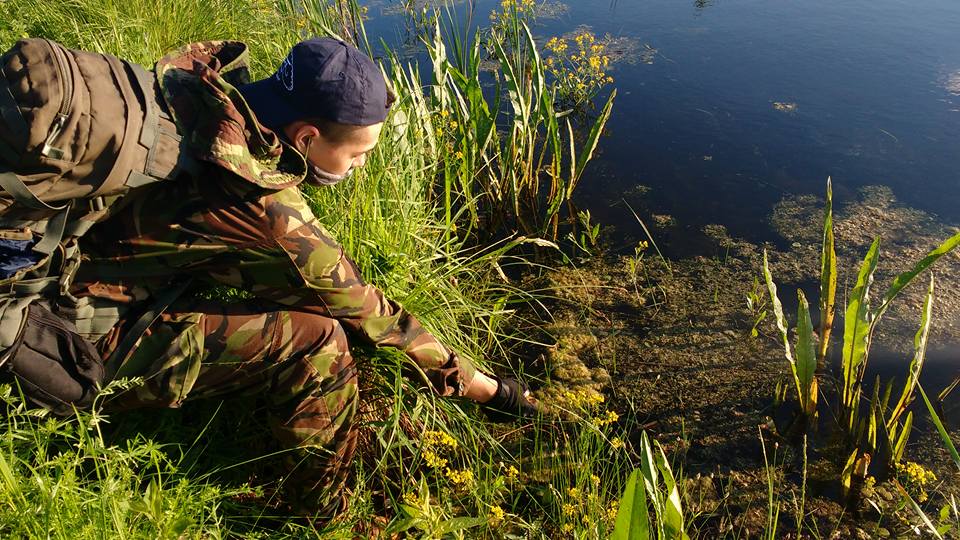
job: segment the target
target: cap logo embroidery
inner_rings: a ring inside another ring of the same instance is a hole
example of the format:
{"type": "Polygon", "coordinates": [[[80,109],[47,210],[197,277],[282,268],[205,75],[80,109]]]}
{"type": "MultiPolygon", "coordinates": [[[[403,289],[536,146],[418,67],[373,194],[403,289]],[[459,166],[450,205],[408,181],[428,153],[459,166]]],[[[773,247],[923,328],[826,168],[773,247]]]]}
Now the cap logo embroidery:
{"type": "Polygon", "coordinates": [[[293,70],[293,66],[289,56],[283,60],[283,61],[275,76],[283,85],[287,91],[292,91],[294,87],[293,70]]]}

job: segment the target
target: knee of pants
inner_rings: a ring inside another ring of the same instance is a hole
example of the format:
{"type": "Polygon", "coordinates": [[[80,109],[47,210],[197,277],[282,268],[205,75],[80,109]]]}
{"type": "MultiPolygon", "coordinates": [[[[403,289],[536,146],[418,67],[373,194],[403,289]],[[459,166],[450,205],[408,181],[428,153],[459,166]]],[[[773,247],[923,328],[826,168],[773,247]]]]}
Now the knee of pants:
{"type": "Polygon", "coordinates": [[[352,356],[350,354],[348,338],[342,326],[337,320],[319,315],[299,312],[290,312],[290,323],[292,331],[292,344],[293,354],[305,361],[323,378],[334,376],[338,378],[349,378],[353,376],[354,369],[352,356]]]}

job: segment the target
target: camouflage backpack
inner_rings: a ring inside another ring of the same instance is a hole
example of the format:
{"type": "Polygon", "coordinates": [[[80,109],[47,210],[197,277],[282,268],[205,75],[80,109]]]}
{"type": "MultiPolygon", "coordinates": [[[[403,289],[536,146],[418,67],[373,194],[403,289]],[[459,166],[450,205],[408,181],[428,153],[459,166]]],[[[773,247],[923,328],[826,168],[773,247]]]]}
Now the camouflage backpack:
{"type": "MultiPolygon", "coordinates": [[[[58,314],[62,307],[76,301],[68,290],[81,258],[77,239],[109,213],[112,205],[128,190],[173,177],[192,169],[194,161],[180,151],[181,138],[157,91],[154,74],[137,65],[112,56],[68,49],[46,39],[23,39],[0,57],[0,381],[16,381],[29,401],[63,415],[90,405],[103,381],[103,362],[95,348],[81,336],[74,324],[58,314]]],[[[142,331],[174,298],[157,299],[161,306],[143,315],[128,334],[142,331]]],[[[172,287],[167,296],[176,296],[184,287],[172,287]]]]}

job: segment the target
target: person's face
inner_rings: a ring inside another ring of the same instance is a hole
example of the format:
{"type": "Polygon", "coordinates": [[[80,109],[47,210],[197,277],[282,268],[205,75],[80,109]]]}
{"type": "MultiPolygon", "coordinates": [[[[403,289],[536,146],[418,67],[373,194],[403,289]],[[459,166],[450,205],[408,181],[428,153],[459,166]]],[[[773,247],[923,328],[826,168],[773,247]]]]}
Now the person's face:
{"type": "Polygon", "coordinates": [[[359,168],[365,164],[368,153],[376,146],[383,123],[366,126],[351,128],[347,134],[340,140],[333,140],[325,138],[316,127],[310,124],[303,123],[299,125],[289,126],[287,136],[293,141],[295,146],[306,158],[309,163],[333,175],[342,175],[352,168],[359,168]]]}

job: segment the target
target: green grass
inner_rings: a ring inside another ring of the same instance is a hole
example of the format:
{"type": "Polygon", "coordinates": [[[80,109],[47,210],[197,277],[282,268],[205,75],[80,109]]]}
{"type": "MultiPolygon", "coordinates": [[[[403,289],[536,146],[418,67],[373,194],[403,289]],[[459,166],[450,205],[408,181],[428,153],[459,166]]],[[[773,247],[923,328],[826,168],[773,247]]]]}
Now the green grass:
{"type": "MultiPolygon", "coordinates": [[[[351,528],[368,526],[377,515],[388,530],[430,537],[442,535],[496,538],[512,533],[547,539],[569,534],[582,538],[604,538],[613,527],[612,511],[631,466],[625,427],[632,419],[606,422],[603,404],[581,400],[570,407],[575,419],[548,425],[491,426],[465,401],[436,399],[403,376],[404,356],[390,350],[357,352],[364,379],[361,384],[366,411],[350,511],[321,531],[311,521],[291,516],[277,491],[285,480],[255,401],[191,404],[185,408],[105,417],[95,411],[60,420],[24,408],[15,395],[5,394],[6,413],[0,423],[0,534],[4,537],[105,538],[352,537],[351,528]],[[443,432],[456,441],[455,448],[443,447],[446,467],[430,467],[426,455],[440,450],[423,439],[426,432],[443,432]]],[[[454,149],[429,138],[442,111],[465,119],[467,109],[423,91],[412,66],[386,63],[399,95],[380,144],[356,178],[335,188],[308,191],[318,216],[340,241],[367,277],[409,310],[446,343],[481,365],[510,371],[505,363],[526,340],[515,307],[537,299],[506,280],[511,265],[525,265],[523,244],[550,245],[538,240],[497,233],[478,244],[476,216],[493,209],[519,208],[518,194],[539,205],[541,163],[564,160],[570,141],[545,143],[541,129],[547,120],[553,137],[560,137],[545,84],[514,97],[536,110],[535,124],[513,121],[513,132],[483,147],[463,130],[481,128],[463,121],[454,149]],[[490,198],[489,177],[515,178],[519,170],[528,191],[490,198]],[[456,151],[472,153],[471,170],[454,171],[456,151]],[[480,165],[484,158],[499,163],[493,170],[480,165]]],[[[22,36],[44,36],[74,47],[106,52],[148,65],[168,50],[194,40],[239,39],[250,44],[254,77],[267,75],[300,36],[351,27],[338,19],[339,11],[320,1],[172,0],[41,0],[0,3],[0,35],[7,44],[22,36]]],[[[529,232],[548,231],[590,157],[587,151],[578,156],[550,200],[552,214],[540,213],[529,232]]],[[[501,62],[540,60],[528,48],[519,61],[501,46],[501,62]]],[[[463,86],[443,86],[442,92],[457,94],[463,86]]],[[[351,31],[364,42],[362,24],[351,31]]],[[[357,13],[356,5],[348,1],[343,11],[357,13]]],[[[515,113],[495,109],[491,118],[515,113]]],[[[470,79],[478,84],[475,64],[470,79]]]]}

